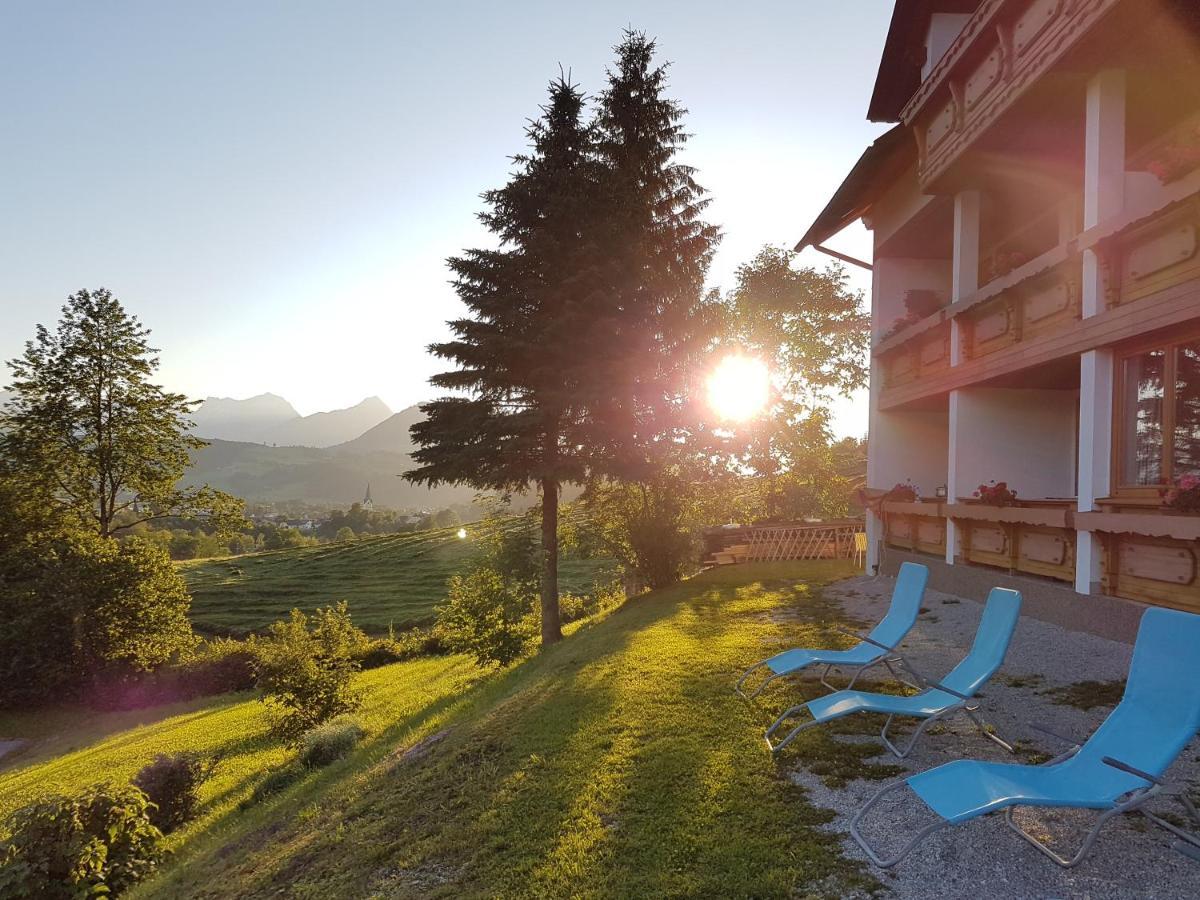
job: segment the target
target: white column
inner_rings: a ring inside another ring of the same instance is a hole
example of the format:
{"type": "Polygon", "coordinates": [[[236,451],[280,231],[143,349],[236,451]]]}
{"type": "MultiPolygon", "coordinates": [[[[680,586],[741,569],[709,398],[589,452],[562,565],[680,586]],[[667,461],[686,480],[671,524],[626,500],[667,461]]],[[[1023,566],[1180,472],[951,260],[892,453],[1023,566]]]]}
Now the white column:
{"type": "MultiPolygon", "coordinates": [[[[1125,73],[1121,70],[1103,70],[1088,83],[1086,103],[1083,228],[1092,228],[1120,213],[1124,202],[1125,136],[1125,73]]],[[[1081,353],[1078,482],[1078,510],[1095,510],[1097,501],[1111,492],[1114,367],[1112,350],[1102,349],[1081,353]]],[[[1102,546],[1096,534],[1078,531],[1075,590],[1081,594],[1097,592],[1101,578],[1102,546]]],[[[1090,249],[1083,252],[1080,314],[1085,318],[1104,312],[1104,286],[1097,255],[1090,249]]]]}
{"type": "MultiPolygon", "coordinates": [[[[981,195],[977,190],[960,191],[954,198],[954,212],[951,302],[956,302],[974,293],[978,288],[980,237],[981,195]]],[[[965,488],[958,484],[957,462],[959,390],[952,390],[949,395],[948,440],[947,502],[953,502],[965,488]]],[[[962,356],[962,342],[958,319],[951,319],[951,366],[959,366],[962,356]]],[[[946,563],[954,564],[958,539],[956,525],[951,519],[946,522],[946,563]]]]}
{"type": "MultiPolygon", "coordinates": [[[[981,199],[979,191],[970,190],[958,193],[954,199],[951,302],[956,302],[975,292],[978,288],[979,250],[981,199]]],[[[958,320],[951,321],[951,365],[958,365],[961,360],[961,345],[958,320]]]]}

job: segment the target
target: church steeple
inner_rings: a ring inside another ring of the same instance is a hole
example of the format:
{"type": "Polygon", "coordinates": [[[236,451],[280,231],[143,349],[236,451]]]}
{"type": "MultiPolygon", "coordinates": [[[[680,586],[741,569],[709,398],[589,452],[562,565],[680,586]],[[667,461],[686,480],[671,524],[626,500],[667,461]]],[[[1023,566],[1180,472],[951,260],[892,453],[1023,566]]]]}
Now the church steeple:
{"type": "Polygon", "coordinates": [[[373,501],[371,497],[370,483],[368,481],[365,496],[361,504],[364,509],[369,509],[373,507],[373,501]]]}

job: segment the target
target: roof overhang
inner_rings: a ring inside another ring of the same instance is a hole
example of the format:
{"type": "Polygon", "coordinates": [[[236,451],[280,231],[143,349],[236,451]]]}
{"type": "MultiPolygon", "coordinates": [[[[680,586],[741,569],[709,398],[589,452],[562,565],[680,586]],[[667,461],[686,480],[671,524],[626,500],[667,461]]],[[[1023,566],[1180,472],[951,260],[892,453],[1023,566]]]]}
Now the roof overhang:
{"type": "Polygon", "coordinates": [[[921,75],[925,62],[925,40],[933,13],[973,13],[979,5],[980,0],[896,0],[867,115],[869,121],[884,123],[900,122],[900,113],[921,84],[921,75]]]}
{"type": "Polygon", "coordinates": [[[876,139],[864,152],[795,248],[797,252],[807,247],[819,245],[867,213],[878,198],[916,159],[916,145],[906,126],[897,125],[876,139]]]}

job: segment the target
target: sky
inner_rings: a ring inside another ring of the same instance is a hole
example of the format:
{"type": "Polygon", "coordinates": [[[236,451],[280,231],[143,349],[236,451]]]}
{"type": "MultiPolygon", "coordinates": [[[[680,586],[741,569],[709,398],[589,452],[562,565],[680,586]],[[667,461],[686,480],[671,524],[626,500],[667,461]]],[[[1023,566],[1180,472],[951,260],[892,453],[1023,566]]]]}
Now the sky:
{"type": "MultiPolygon", "coordinates": [[[[303,414],[346,406],[376,394],[396,410],[434,395],[426,380],[442,367],[424,348],[447,335],[444,323],[463,311],[448,282],[445,258],[491,241],[476,220],[481,190],[501,186],[560,64],[588,93],[597,93],[623,27],[632,26],[658,39],[661,59],[671,61],[670,94],[690,110],[685,123],[694,136],[682,156],[713,196],[709,217],[725,234],[710,274],[710,285],[729,288],[736,268],[764,245],[797,242],[865,147],[884,129],[864,117],[892,6],[884,0],[594,3],[205,0],[204,3],[41,1],[5,4],[0,18],[0,358],[16,357],[38,323],[53,324],[65,298],[80,287],[109,287],[153,332],[163,384],[195,398],[281,393],[303,414]]],[[[835,429],[841,434],[866,434],[866,394],[835,405],[835,429]]],[[[830,244],[869,260],[871,236],[857,224],[830,244]]],[[[809,249],[800,262],[824,268],[827,258],[809,249]]],[[[870,274],[852,268],[852,285],[866,291],[870,274]]]]}

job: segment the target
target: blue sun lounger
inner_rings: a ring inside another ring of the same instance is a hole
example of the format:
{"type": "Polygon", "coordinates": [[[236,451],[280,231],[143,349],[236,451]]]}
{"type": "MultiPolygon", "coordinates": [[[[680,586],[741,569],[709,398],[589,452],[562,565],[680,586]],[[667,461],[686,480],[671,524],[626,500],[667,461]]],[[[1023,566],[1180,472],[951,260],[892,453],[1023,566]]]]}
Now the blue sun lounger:
{"type": "Polygon", "coordinates": [[[1018,621],[1022,598],[1020,592],[993,587],[986,603],[970,651],[940,683],[923,678],[902,656],[901,662],[924,688],[919,694],[906,697],[852,690],[842,690],[788,709],[766,732],[766,741],[773,752],[778,752],[804,730],[856,712],[872,712],[888,715],[880,735],[882,741],[893,754],[901,759],[907,756],[924,730],[935,721],[958,712],[965,713],[980,729],[985,736],[1012,752],[1012,747],[988,729],[978,714],[978,704],[972,702],[972,696],[986,683],[1002,664],[1018,621]],[[914,717],[924,719],[903,750],[897,748],[888,737],[888,728],[896,716],[914,717]],[[772,738],[785,722],[806,711],[812,719],[793,728],[782,740],[772,744],[772,738]]]}
{"type": "MultiPolygon", "coordinates": [[[[1091,737],[1041,766],[968,761],[952,762],[888,785],[855,814],[850,833],[876,865],[887,868],[897,863],[932,832],[1004,809],[1008,826],[1061,867],[1073,867],[1086,856],[1104,823],[1120,813],[1139,811],[1180,839],[1172,846],[1193,858],[1200,858],[1200,839],[1143,808],[1145,803],[1156,796],[1175,796],[1198,825],[1200,817],[1184,786],[1168,784],[1161,776],[1200,729],[1200,615],[1153,607],[1142,616],[1123,699],[1091,737]],[[858,827],[864,817],[887,794],[907,785],[938,819],[918,832],[897,854],[884,860],[864,839],[858,827]],[[1103,810],[1078,852],[1070,858],[1062,856],[1013,821],[1015,806],[1062,807],[1103,810]]],[[[1041,728],[1037,729],[1069,743],[1067,739],[1041,728]]]]}
{"type": "Polygon", "coordinates": [[[825,665],[820,682],[831,690],[836,689],[825,680],[832,669],[856,669],[850,683],[852,687],[864,670],[879,664],[885,665],[894,677],[903,681],[892,667],[894,650],[915,624],[930,572],[926,566],[905,561],[900,568],[887,614],[867,636],[846,632],[861,642],[848,650],[792,649],[763,660],[746,670],[735,686],[735,691],[746,700],[756,698],[767,685],[776,679],[797,674],[811,665],[825,665]],[[748,696],[742,687],[751,674],[764,667],[770,671],[769,676],[748,696]]]}

